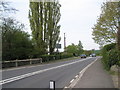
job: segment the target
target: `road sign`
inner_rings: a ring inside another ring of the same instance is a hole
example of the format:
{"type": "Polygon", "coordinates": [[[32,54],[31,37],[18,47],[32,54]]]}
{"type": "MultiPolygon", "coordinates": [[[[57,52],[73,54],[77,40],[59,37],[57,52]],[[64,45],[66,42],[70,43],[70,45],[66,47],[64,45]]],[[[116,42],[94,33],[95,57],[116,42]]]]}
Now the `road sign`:
{"type": "Polygon", "coordinates": [[[56,48],[60,49],[61,48],[61,44],[56,44],[56,48]]]}

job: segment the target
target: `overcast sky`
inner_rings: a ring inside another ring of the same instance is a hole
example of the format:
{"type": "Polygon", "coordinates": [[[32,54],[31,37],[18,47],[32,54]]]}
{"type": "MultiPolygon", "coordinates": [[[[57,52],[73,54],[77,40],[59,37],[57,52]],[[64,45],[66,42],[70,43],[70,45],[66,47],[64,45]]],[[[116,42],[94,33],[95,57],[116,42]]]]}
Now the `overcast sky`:
{"type": "MultiPolygon", "coordinates": [[[[62,49],[60,50],[63,50],[64,40],[64,33],[66,33],[66,44],[67,46],[71,44],[71,43],[78,44],[79,40],[82,42],[84,49],[88,50],[95,49],[99,49],[99,45],[93,42],[95,41],[92,38],[92,28],[96,23],[97,19],[101,12],[101,7],[102,3],[106,0],[59,0],[61,5],[61,9],[60,7],[61,12],[61,16],[60,23],[59,23],[61,26],[60,33],[61,39],[62,49]]],[[[24,23],[26,26],[26,31],[30,33],[31,33],[30,27],[29,24],[28,14],[29,8],[29,0],[5,0],[12,2],[11,5],[13,7],[20,11],[16,12],[17,13],[11,16],[13,16],[19,21],[22,23],[24,23]]]]}

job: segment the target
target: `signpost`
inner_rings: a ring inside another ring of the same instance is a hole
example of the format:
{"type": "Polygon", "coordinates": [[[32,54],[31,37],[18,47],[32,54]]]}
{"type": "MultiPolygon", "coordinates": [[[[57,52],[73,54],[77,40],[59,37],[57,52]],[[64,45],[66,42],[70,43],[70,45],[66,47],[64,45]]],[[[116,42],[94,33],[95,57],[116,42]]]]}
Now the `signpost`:
{"type": "Polygon", "coordinates": [[[57,50],[61,48],[61,44],[56,44],[57,52],[59,51],[57,50]]]}

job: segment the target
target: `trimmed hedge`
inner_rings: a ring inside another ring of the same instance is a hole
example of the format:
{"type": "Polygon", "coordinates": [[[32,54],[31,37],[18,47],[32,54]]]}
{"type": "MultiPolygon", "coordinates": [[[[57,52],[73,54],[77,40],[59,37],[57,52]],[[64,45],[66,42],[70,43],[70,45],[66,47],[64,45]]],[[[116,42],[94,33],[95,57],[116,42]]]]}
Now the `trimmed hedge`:
{"type": "Polygon", "coordinates": [[[71,54],[59,54],[57,55],[42,55],[41,57],[43,60],[43,62],[46,62],[54,60],[62,59],[72,57],[74,56],[71,54]]]}

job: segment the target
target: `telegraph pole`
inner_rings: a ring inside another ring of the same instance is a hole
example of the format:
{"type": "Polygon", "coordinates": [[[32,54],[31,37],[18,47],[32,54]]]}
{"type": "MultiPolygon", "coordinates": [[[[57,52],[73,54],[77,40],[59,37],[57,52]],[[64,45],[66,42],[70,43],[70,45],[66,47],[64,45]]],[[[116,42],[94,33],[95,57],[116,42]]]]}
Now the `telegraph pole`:
{"type": "Polygon", "coordinates": [[[66,48],[66,37],[64,32],[64,52],[66,48]]]}

